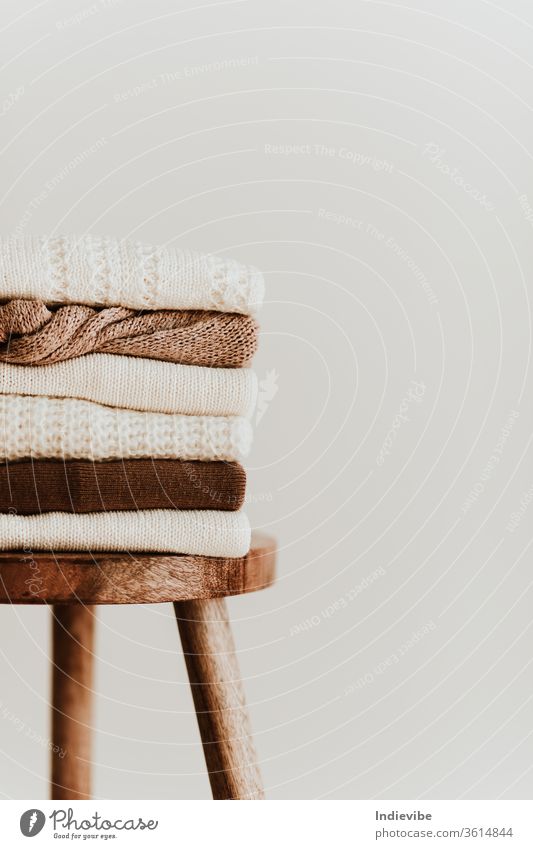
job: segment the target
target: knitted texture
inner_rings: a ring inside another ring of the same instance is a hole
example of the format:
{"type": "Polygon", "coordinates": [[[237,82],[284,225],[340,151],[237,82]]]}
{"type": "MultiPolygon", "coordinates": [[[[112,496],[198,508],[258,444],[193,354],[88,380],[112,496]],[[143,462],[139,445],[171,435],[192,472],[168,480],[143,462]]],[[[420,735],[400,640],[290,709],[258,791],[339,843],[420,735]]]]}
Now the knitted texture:
{"type": "Polygon", "coordinates": [[[0,456],[5,459],[44,458],[101,460],[127,458],[181,459],[188,460],[237,460],[248,453],[251,443],[252,429],[248,420],[236,417],[201,417],[137,412],[111,408],[82,400],[10,395],[0,395],[0,456]]]}
{"type": "Polygon", "coordinates": [[[46,365],[95,352],[143,357],[177,363],[210,367],[242,368],[249,365],[257,349],[258,326],[252,317],[237,314],[195,311],[158,311],[139,314],[123,307],[104,308],[99,310],[84,305],[67,305],[51,311],[43,301],[16,299],[0,307],[0,361],[16,364],[46,365]]]}
{"type": "Polygon", "coordinates": [[[87,513],[100,511],[160,509],[205,510],[213,509],[236,510],[241,507],[244,499],[246,475],[244,469],[237,463],[160,460],[123,460],[102,462],[46,460],[24,461],[0,463],[0,512],[13,512],[22,515],[56,511],[87,513]]]}
{"type": "Polygon", "coordinates": [[[264,286],[262,275],[255,269],[230,260],[169,247],[155,247],[127,240],[86,235],[82,236],[57,236],[48,238],[29,236],[0,238],[0,257],[1,295],[4,299],[19,298],[36,298],[51,303],[70,303],[129,307],[135,309],[211,310],[251,314],[262,303],[264,286]]]}
{"type": "Polygon", "coordinates": [[[76,515],[62,512],[56,512],[30,516],[0,514],[0,549],[87,551],[155,551],[219,557],[242,557],[249,551],[251,534],[247,516],[240,512],[160,510],[140,510],[142,511],[102,512],[76,515]]]}
{"type": "Polygon", "coordinates": [[[0,363],[0,384],[3,393],[55,397],[71,397],[98,402],[112,407],[163,413],[177,413],[202,416],[250,416],[255,405],[257,389],[256,375],[249,369],[217,369],[176,364],[109,354],[89,354],[83,357],[36,368],[29,366],[0,363]]]}

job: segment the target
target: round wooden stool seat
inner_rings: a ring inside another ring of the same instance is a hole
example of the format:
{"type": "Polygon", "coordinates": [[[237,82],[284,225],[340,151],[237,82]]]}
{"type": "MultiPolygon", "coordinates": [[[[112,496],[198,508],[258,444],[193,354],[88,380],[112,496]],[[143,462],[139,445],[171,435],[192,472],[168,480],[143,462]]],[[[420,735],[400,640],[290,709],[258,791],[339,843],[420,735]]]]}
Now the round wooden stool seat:
{"type": "Polygon", "coordinates": [[[260,534],[254,535],[250,552],[242,558],[228,558],[166,554],[124,553],[0,552],[0,604],[50,604],[79,603],[92,605],[109,604],[139,604],[183,601],[231,596],[263,589],[272,584],[275,576],[275,543],[272,538],[260,534]]]}

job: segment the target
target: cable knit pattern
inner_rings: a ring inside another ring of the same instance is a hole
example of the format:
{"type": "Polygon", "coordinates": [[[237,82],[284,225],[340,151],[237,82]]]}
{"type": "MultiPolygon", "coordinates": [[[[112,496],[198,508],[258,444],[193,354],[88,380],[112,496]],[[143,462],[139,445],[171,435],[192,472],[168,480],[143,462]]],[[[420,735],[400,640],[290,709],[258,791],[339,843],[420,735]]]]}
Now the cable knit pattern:
{"type": "Polygon", "coordinates": [[[0,550],[18,549],[69,551],[155,551],[219,557],[242,557],[249,551],[251,532],[247,517],[244,513],[217,511],[143,510],[119,512],[102,512],[77,515],[59,512],[27,516],[0,513],[0,550]]]}
{"type": "Polygon", "coordinates": [[[257,348],[258,327],[254,319],[245,315],[203,311],[152,311],[140,314],[123,307],[95,309],[85,305],[66,305],[51,311],[43,301],[16,299],[0,306],[0,361],[26,365],[47,365],[90,353],[112,353],[168,361],[182,364],[232,368],[248,366],[257,348]]]}
{"type": "Polygon", "coordinates": [[[107,460],[126,458],[139,458],[230,461],[242,459],[250,450],[252,431],[249,421],[243,418],[225,417],[201,417],[138,412],[107,407],[81,400],[9,395],[0,395],[0,457],[9,460],[32,458],[107,460]]]}
{"type": "Polygon", "coordinates": [[[28,515],[59,511],[78,514],[111,511],[161,509],[200,510],[238,510],[244,503],[246,476],[243,466],[233,462],[138,459],[108,461],[33,459],[0,462],[0,512],[28,515]]]}
{"type": "Polygon", "coordinates": [[[113,407],[164,413],[177,413],[202,416],[250,416],[256,403],[257,381],[254,372],[249,369],[217,369],[176,364],[109,354],[89,354],[83,357],[37,368],[0,362],[0,385],[4,394],[41,395],[52,397],[70,397],[93,401],[113,407]]]}
{"type": "Polygon", "coordinates": [[[257,270],[234,261],[171,247],[146,246],[133,241],[87,235],[83,236],[59,236],[48,238],[29,236],[0,238],[0,296],[5,299],[20,298],[35,298],[51,303],[73,303],[106,306],[121,306],[137,309],[193,309],[252,314],[261,304],[264,292],[263,277],[257,270]]]}

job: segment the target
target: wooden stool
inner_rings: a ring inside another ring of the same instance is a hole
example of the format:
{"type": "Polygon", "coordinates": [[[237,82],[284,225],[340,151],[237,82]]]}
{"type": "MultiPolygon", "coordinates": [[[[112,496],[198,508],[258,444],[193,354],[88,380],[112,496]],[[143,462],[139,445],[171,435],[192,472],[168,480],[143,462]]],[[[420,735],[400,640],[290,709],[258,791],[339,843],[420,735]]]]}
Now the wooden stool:
{"type": "Polygon", "coordinates": [[[224,597],[251,592],[267,587],[274,581],[276,549],[273,539],[259,535],[253,539],[251,551],[244,558],[223,558],[166,554],[32,553],[12,552],[0,553],[0,604],[53,604],[52,746],[64,756],[52,753],[51,799],[90,799],[91,789],[91,718],[94,620],[93,604],[137,604],[173,602],[193,696],[212,791],[214,799],[257,799],[263,797],[263,791],[224,597]]]}

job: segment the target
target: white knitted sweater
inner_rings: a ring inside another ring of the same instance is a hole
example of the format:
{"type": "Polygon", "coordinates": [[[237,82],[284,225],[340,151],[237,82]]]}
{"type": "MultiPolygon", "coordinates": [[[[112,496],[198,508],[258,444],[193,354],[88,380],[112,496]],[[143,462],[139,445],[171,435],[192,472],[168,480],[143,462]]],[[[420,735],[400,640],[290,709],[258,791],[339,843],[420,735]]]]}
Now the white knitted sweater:
{"type": "Polygon", "coordinates": [[[0,458],[10,460],[28,458],[79,459],[98,460],[146,458],[196,460],[239,460],[249,452],[252,436],[252,427],[247,419],[235,417],[202,417],[138,412],[107,407],[83,400],[10,395],[0,395],[0,458]]]}
{"type": "Polygon", "coordinates": [[[96,353],[49,365],[36,367],[0,363],[0,388],[3,393],[55,397],[71,397],[93,401],[114,407],[163,413],[176,413],[205,416],[250,416],[256,403],[257,379],[252,369],[228,369],[200,367],[118,355],[96,353]]]}
{"type": "Polygon", "coordinates": [[[138,511],[106,512],[79,515],[59,512],[26,516],[0,514],[0,549],[50,550],[85,551],[151,551],[226,557],[243,557],[250,548],[251,530],[246,514],[238,512],[213,511],[142,510],[138,511]]]}
{"type": "Polygon", "coordinates": [[[195,309],[252,314],[262,303],[264,286],[262,275],[255,269],[230,260],[179,249],[144,245],[133,241],[87,235],[46,237],[29,236],[0,238],[0,298],[38,298],[50,303],[72,303],[130,307],[134,309],[195,309]]]}

